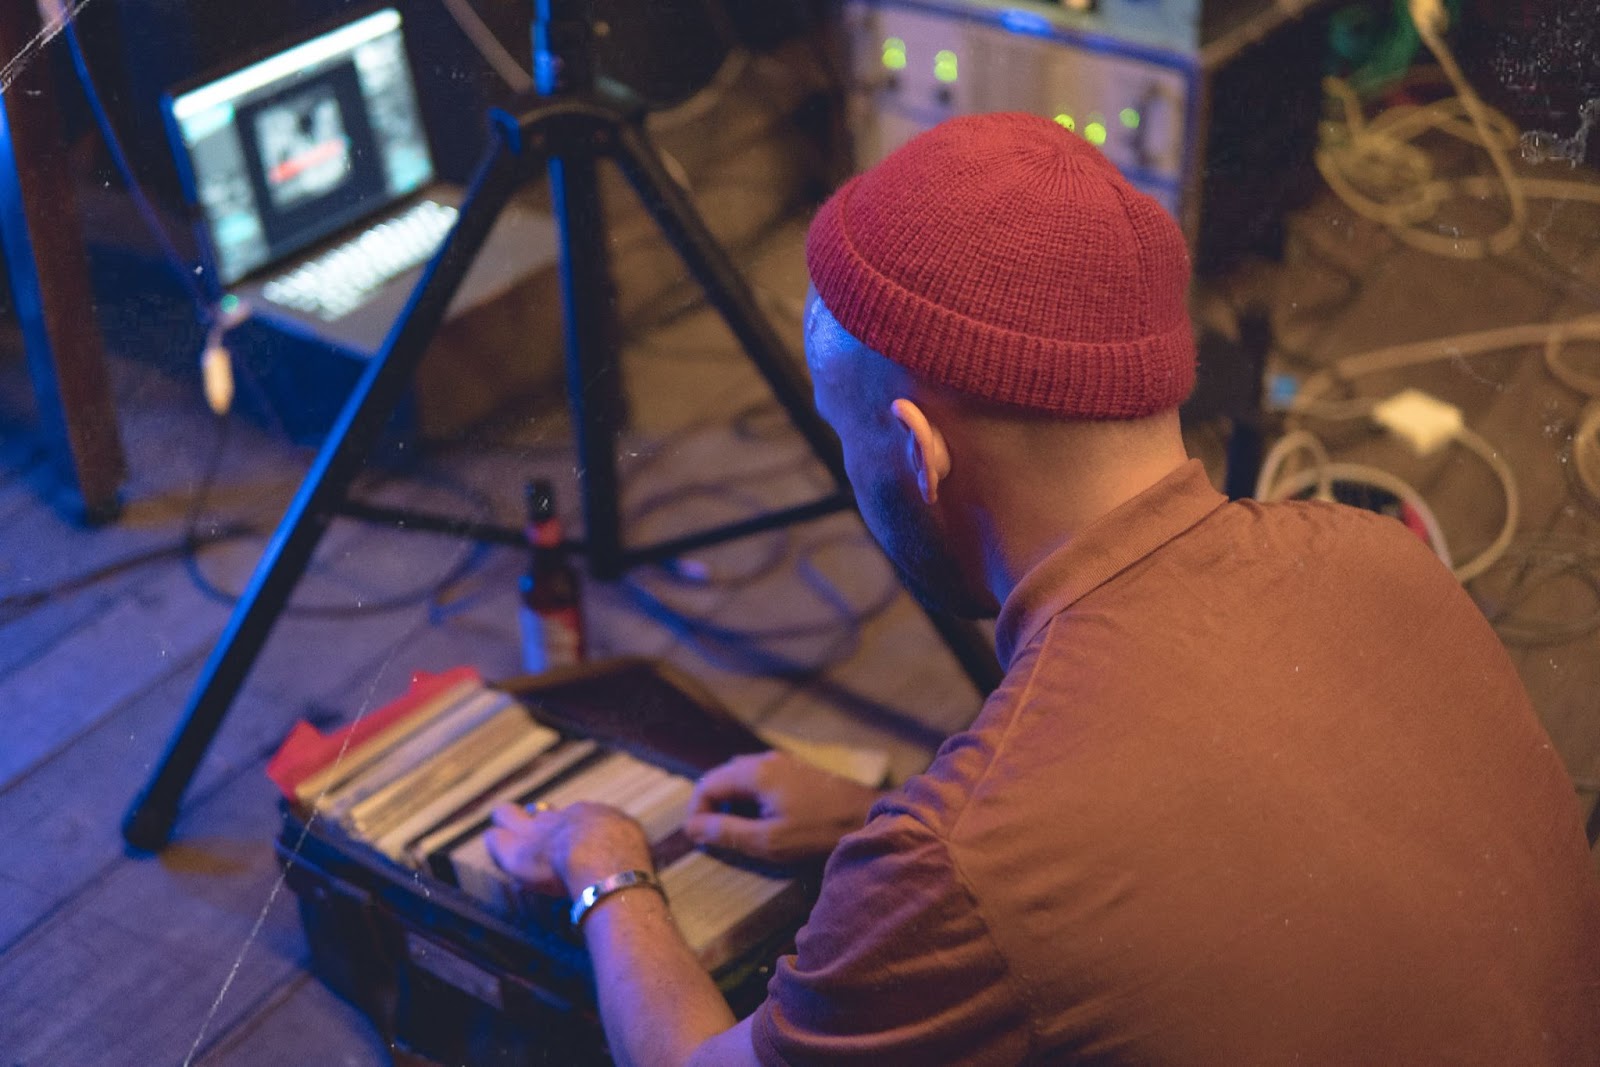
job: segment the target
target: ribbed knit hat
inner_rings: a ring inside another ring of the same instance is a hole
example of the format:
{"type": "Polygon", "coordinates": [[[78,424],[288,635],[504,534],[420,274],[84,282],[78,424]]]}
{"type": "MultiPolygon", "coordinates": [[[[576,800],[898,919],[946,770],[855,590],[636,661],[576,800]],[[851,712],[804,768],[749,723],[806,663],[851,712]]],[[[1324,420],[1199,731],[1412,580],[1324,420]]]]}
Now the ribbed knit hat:
{"type": "Polygon", "coordinates": [[[976,397],[1071,418],[1113,419],[1140,417],[1175,408],[1187,397],[1194,383],[1194,344],[1185,304],[1190,260],[1176,222],[1152,199],[1133,188],[1098,150],[1049,119],[1009,113],[957,117],[915,137],[872,169],[848,181],[820,210],[807,233],[807,264],[814,286],[834,318],[863,344],[919,375],[976,397]]]}

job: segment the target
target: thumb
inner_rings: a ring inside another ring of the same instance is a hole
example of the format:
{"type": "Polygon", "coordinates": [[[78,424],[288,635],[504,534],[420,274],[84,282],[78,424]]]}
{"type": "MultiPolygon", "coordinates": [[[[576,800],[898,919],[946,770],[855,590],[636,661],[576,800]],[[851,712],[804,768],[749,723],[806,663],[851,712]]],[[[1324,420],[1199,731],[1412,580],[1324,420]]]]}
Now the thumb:
{"type": "Polygon", "coordinates": [[[767,827],[759,821],[726,814],[703,813],[690,816],[683,825],[683,833],[698,845],[729,850],[756,858],[764,858],[768,842],[767,827]]]}
{"type": "Polygon", "coordinates": [[[759,801],[759,793],[755,780],[755,768],[750,762],[736,760],[710,770],[697,782],[690,800],[689,811],[695,813],[713,812],[721,806],[742,801],[759,801]]]}

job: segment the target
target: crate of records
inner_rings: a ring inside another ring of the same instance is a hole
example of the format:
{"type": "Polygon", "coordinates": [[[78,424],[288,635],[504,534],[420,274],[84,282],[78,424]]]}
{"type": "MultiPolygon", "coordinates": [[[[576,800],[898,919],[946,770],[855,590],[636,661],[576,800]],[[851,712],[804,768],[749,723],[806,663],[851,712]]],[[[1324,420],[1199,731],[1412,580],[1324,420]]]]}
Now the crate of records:
{"type": "Polygon", "coordinates": [[[723,760],[767,747],[689,679],[651,660],[627,659],[488,686],[469,668],[418,678],[403,698],[331,737],[299,724],[268,767],[286,799],[278,855],[299,902],[316,974],[371,1018],[392,1045],[444,1063],[606,1063],[587,952],[567,918],[569,902],[528,892],[498,868],[484,845],[490,811],[500,803],[567,805],[584,800],[612,804],[636,818],[646,831],[678,930],[742,1015],[760,1001],[771,961],[788,946],[812,899],[815,877],[756,868],[694,848],[680,831],[696,777],[723,760]]]}

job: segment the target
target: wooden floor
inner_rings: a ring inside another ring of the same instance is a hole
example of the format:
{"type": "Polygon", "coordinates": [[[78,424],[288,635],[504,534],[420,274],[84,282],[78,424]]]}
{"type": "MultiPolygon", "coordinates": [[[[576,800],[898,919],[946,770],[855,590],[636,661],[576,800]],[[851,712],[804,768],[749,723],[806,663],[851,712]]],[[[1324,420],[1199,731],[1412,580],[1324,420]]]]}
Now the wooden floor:
{"type": "MultiPolygon", "coordinates": [[[[262,764],[295,719],[342,723],[401,692],[410,672],[472,662],[490,677],[515,671],[517,552],[342,522],[336,525],[209,753],[183,809],[175,843],[156,859],[125,856],[117,825],[168,739],[197,675],[264,543],[263,533],[206,547],[192,561],[205,589],[171,548],[180,538],[208,461],[221,449],[219,478],[204,504],[201,532],[239,521],[269,531],[311,457],[261,426],[236,419],[224,435],[204,412],[195,384],[125,351],[113,364],[131,470],[122,522],[97,532],[74,528],[44,501],[48,473],[29,419],[24,370],[16,359],[0,367],[0,597],[0,730],[0,1061],[9,1064],[384,1064],[388,1054],[365,1021],[305,973],[306,947],[271,853],[277,811],[262,764]],[[15,597],[52,589],[41,604],[17,607],[15,597]]],[[[974,714],[979,700],[903,594],[854,517],[842,516],[703,554],[706,577],[694,583],[656,570],[587,589],[592,652],[660,655],[696,673],[750,721],[812,737],[886,747],[897,779],[922,767],[941,737],[974,714]]],[[[642,540],[804,499],[827,484],[749,366],[709,314],[692,310],[632,346],[626,368],[634,418],[623,457],[630,536],[642,540]]],[[[1598,232],[1591,217],[1559,233],[1550,253],[1586,281],[1575,293],[1549,263],[1447,264],[1408,252],[1327,203],[1299,215],[1287,267],[1265,269],[1233,287],[1234,296],[1270,281],[1290,370],[1375,346],[1590,309],[1600,261],[1570,234],[1598,232]]],[[[1600,518],[1571,494],[1561,458],[1579,403],[1548,377],[1534,351],[1444,363],[1371,386],[1419,380],[1466,407],[1471,423],[1505,452],[1522,482],[1524,539],[1594,542],[1600,518]]],[[[515,523],[523,481],[537,474],[555,478],[568,513],[577,498],[567,421],[548,404],[475,443],[435,452],[410,474],[367,477],[369,497],[515,523]]],[[[1588,805],[1600,775],[1600,640],[1593,632],[1563,644],[1513,648],[1513,656],[1588,805]]],[[[1464,557],[1493,537],[1502,510],[1493,481],[1470,454],[1416,462],[1384,441],[1349,435],[1342,452],[1386,463],[1423,483],[1464,557]]],[[[794,341],[804,283],[798,226],[786,227],[747,265],[794,341]]],[[[1592,593],[1551,588],[1537,608],[1578,618],[1593,610],[1592,593]]],[[[1193,443],[1216,466],[1216,434],[1197,426],[1193,443]]],[[[1508,583],[1493,575],[1479,590],[1489,611],[1508,583]]]]}

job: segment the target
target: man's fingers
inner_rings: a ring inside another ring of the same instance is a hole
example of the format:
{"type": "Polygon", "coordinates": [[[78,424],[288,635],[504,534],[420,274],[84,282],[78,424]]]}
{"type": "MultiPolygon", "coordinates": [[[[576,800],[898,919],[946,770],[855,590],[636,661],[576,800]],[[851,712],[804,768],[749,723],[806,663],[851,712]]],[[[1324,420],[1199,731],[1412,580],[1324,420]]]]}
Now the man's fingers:
{"type": "Polygon", "coordinates": [[[699,780],[691,797],[689,808],[690,813],[713,812],[720,805],[733,801],[758,798],[759,794],[758,778],[761,766],[758,757],[741,756],[710,770],[699,780]]]}
{"type": "Polygon", "coordinates": [[[684,834],[697,844],[708,847],[724,849],[758,859],[768,859],[769,832],[767,824],[761,821],[723,814],[693,814],[685,822],[683,828],[684,834]]]}
{"type": "Polygon", "coordinates": [[[491,821],[497,827],[507,830],[513,830],[523,826],[532,821],[532,816],[520,806],[513,804],[500,804],[491,811],[491,821]]]}
{"type": "Polygon", "coordinates": [[[524,866],[523,848],[519,839],[513,832],[499,828],[491,828],[485,832],[484,839],[487,850],[496,864],[509,873],[521,874],[519,867],[524,866]]]}
{"type": "Polygon", "coordinates": [[[484,833],[485,845],[493,861],[502,869],[536,892],[554,895],[563,894],[565,890],[543,850],[521,832],[494,826],[484,833]]]}

